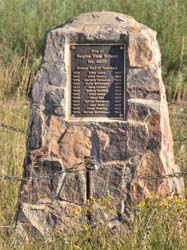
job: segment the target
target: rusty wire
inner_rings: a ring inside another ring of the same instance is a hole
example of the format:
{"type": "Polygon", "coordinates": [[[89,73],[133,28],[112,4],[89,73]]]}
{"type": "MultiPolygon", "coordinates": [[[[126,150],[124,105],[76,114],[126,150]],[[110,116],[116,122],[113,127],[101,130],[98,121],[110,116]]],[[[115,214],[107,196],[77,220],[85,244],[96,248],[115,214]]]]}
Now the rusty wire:
{"type": "MultiPolygon", "coordinates": [[[[59,176],[63,174],[75,174],[81,172],[86,172],[86,169],[76,170],[70,170],[66,169],[66,170],[55,172],[57,173],[52,174],[48,174],[37,177],[28,177],[14,176],[4,175],[0,175],[0,180],[19,181],[31,181],[43,179],[51,179],[55,177],[55,176],[59,176]]],[[[129,178],[135,179],[154,180],[162,179],[177,178],[187,177],[187,172],[176,172],[164,175],[144,175],[128,174],[124,174],[119,171],[118,172],[120,176],[123,176],[129,178]]],[[[103,168],[108,168],[107,166],[103,166],[103,168]]],[[[96,169],[92,169],[92,171],[97,171],[96,169]]],[[[116,171],[118,170],[113,169],[116,171]]],[[[111,168],[110,169],[111,171],[111,168]]]]}
{"type": "Polygon", "coordinates": [[[19,128],[18,128],[14,126],[10,125],[0,122],[0,126],[7,129],[8,130],[12,131],[26,134],[26,130],[19,128]]]}
{"type": "MultiPolygon", "coordinates": [[[[16,127],[12,125],[7,124],[2,122],[0,122],[0,126],[7,129],[8,130],[12,131],[26,134],[27,132],[26,130],[16,127]]],[[[177,141],[182,142],[187,141],[187,137],[177,137],[173,139],[175,140],[173,141],[177,141]]]]}
{"type": "MultiPolygon", "coordinates": [[[[53,174],[46,175],[38,177],[27,177],[14,176],[4,175],[0,175],[0,180],[6,180],[23,181],[27,181],[43,179],[50,179],[54,177],[54,176],[58,176],[64,174],[69,174],[85,171],[87,170],[68,169],[70,170],[65,169],[67,170],[60,171],[53,174]]],[[[176,172],[165,175],[146,175],[126,174],[121,174],[121,172],[115,169],[115,172],[117,172],[121,175],[129,178],[138,179],[143,179],[147,180],[154,179],[158,179],[177,178],[185,177],[187,176],[187,172],[176,172]]],[[[26,134],[26,130],[10,125],[0,122],[0,126],[9,130],[26,134]]],[[[174,141],[181,141],[179,142],[187,141],[187,137],[181,137],[179,138],[175,138],[174,141]]],[[[94,165],[100,166],[104,168],[108,167],[106,166],[105,166],[95,161],[94,160],[94,165]]],[[[87,165],[86,162],[82,162],[81,164],[83,164],[87,165]]],[[[96,170],[95,168],[91,170],[96,170]]]]}

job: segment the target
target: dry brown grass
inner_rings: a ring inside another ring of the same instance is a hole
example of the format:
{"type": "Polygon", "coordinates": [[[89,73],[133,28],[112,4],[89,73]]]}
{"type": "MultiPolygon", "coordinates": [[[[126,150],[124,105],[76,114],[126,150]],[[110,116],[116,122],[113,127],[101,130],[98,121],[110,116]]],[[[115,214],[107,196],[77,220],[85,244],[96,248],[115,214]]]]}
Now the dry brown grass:
{"type": "Polygon", "coordinates": [[[27,96],[29,92],[34,76],[34,67],[32,54],[33,50],[32,47],[26,47],[23,56],[21,56],[15,53],[16,54],[11,55],[11,61],[7,58],[6,61],[3,57],[3,53],[5,53],[7,57],[9,50],[5,45],[0,43],[0,73],[1,71],[0,78],[0,98],[3,99],[14,97],[14,98],[27,96]]]}
{"type": "Polygon", "coordinates": [[[169,107],[170,113],[170,122],[171,124],[174,141],[174,148],[175,158],[176,164],[180,166],[181,171],[187,171],[187,102],[177,102],[173,103],[170,103],[169,107]]]}
{"type": "MultiPolygon", "coordinates": [[[[187,231],[184,226],[182,237],[178,233],[178,223],[180,216],[180,207],[173,206],[169,203],[168,207],[155,208],[142,206],[136,217],[134,229],[128,236],[118,235],[112,236],[110,232],[106,230],[99,230],[94,232],[89,230],[78,233],[72,233],[62,240],[56,235],[51,242],[37,241],[32,240],[23,244],[22,239],[15,235],[14,230],[9,228],[4,231],[10,233],[9,237],[0,227],[0,250],[10,250],[14,249],[23,250],[72,250],[82,249],[87,250],[91,249],[106,250],[111,250],[115,249],[122,250],[126,249],[131,250],[141,250],[143,249],[158,250],[162,249],[167,250],[186,250],[187,240],[187,231]]],[[[0,158],[1,174],[10,176],[14,175],[21,176],[23,170],[22,165],[25,152],[25,142],[26,138],[25,134],[10,131],[4,128],[0,127],[0,158]]],[[[16,209],[17,198],[20,182],[11,180],[0,180],[0,226],[7,225],[11,227],[14,223],[14,217],[16,209]]],[[[17,99],[13,101],[0,101],[0,120],[8,124],[25,129],[27,128],[29,104],[24,101],[17,99]]],[[[187,103],[173,103],[169,105],[171,122],[174,138],[180,138],[187,137],[187,103]]],[[[187,163],[187,140],[183,141],[176,140],[174,144],[176,162],[184,172],[187,170],[186,161],[187,163]]],[[[186,216],[187,212],[183,208],[182,213],[183,224],[186,224],[186,216]]],[[[161,201],[165,204],[169,201],[161,201]]]]}

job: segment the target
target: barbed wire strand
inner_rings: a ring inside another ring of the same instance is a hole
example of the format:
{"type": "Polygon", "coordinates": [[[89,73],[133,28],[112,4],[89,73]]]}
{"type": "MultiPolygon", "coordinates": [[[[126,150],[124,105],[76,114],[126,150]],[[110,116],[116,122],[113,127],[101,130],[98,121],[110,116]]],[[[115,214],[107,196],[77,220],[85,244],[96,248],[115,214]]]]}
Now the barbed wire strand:
{"type": "MultiPolygon", "coordinates": [[[[59,171],[55,173],[51,174],[48,174],[36,177],[26,177],[14,176],[4,175],[0,175],[0,180],[20,181],[30,181],[44,179],[51,179],[56,176],[59,176],[63,174],[71,174],[81,172],[85,172],[88,170],[84,169],[80,169],[82,170],[67,170],[59,171]]],[[[176,172],[164,175],[144,175],[128,174],[124,174],[120,172],[118,172],[119,176],[128,177],[126,178],[134,179],[155,180],[161,179],[178,178],[187,177],[187,172],[176,172]]],[[[118,170],[114,170],[114,172],[116,171],[118,170]]],[[[111,168],[110,169],[111,171],[111,168]]]]}
{"type": "MultiPolygon", "coordinates": [[[[8,130],[17,132],[26,134],[27,132],[26,130],[16,127],[12,125],[10,125],[0,122],[0,126],[7,129],[8,130]]],[[[182,142],[187,141],[187,137],[178,137],[173,139],[175,140],[173,141],[177,141],[182,142]]]]}
{"type": "MultiPolygon", "coordinates": [[[[95,164],[105,169],[109,169],[122,176],[132,179],[156,180],[159,179],[178,178],[187,177],[187,172],[176,172],[164,175],[145,175],[127,174],[123,174],[119,171],[116,169],[99,164],[101,163],[97,163],[95,164]]],[[[75,170],[69,170],[65,169],[67,170],[59,171],[53,174],[49,174],[37,177],[22,177],[18,176],[0,175],[0,180],[17,181],[31,181],[43,179],[52,179],[53,177],[58,176],[64,174],[71,174],[81,172],[85,172],[86,170],[87,169],[75,170]]],[[[7,129],[7,130],[26,134],[27,132],[26,130],[10,125],[0,122],[0,126],[7,129]]],[[[187,141],[187,137],[178,137],[173,139],[176,141],[182,142],[187,141]]],[[[162,206],[160,205],[149,205],[144,207],[147,209],[152,209],[159,208],[162,206]]],[[[0,228],[11,228],[14,226],[8,225],[0,225],[0,228]]],[[[134,207],[136,208],[131,208],[135,211],[142,211],[142,208],[134,207]]],[[[183,207],[180,209],[182,210],[185,208],[183,207]]],[[[97,169],[93,169],[91,170],[95,170],[97,169]]],[[[84,163],[83,161],[82,164],[84,163]]]]}
{"type": "Polygon", "coordinates": [[[19,128],[18,128],[14,126],[10,125],[0,122],[0,126],[7,129],[7,130],[11,130],[12,131],[26,134],[26,130],[19,128]]]}

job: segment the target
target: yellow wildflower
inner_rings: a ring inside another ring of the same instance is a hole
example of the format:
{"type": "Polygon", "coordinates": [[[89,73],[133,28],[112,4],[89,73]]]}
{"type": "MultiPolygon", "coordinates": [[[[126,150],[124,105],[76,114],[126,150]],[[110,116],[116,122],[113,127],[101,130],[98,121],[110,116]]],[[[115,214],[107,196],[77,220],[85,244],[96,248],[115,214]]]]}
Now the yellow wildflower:
{"type": "Polygon", "coordinates": [[[83,229],[85,232],[89,231],[89,227],[88,224],[87,225],[86,223],[82,225],[83,229]]]}

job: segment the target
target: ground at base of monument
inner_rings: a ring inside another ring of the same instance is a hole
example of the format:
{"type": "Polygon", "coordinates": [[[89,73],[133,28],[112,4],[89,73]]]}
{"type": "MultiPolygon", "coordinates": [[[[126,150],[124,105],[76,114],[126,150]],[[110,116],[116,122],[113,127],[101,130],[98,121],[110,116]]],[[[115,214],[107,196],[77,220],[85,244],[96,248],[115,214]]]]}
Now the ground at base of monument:
{"type": "MultiPolygon", "coordinates": [[[[140,204],[140,211],[135,222],[133,231],[130,236],[124,237],[117,234],[112,238],[110,233],[105,229],[93,232],[90,231],[87,225],[83,225],[83,232],[72,233],[63,240],[59,239],[58,235],[54,237],[51,242],[31,241],[23,244],[22,239],[14,234],[13,225],[13,220],[15,213],[20,181],[8,180],[0,180],[0,198],[1,202],[0,211],[0,226],[9,226],[0,228],[0,250],[9,250],[15,248],[20,250],[27,249],[38,250],[49,249],[89,249],[90,246],[93,249],[130,249],[140,250],[145,246],[151,249],[186,249],[186,230],[182,231],[178,217],[181,211],[181,204],[177,199],[173,202],[176,206],[172,208],[166,206],[161,209],[156,207],[154,209],[145,207],[143,203],[140,204]],[[181,228],[181,235],[178,234],[178,228],[181,228]],[[167,228],[170,228],[170,233],[168,233],[167,228]],[[6,235],[4,235],[3,231],[6,231],[6,235]]],[[[21,176],[22,172],[22,163],[25,152],[25,141],[26,137],[24,133],[13,132],[1,127],[0,130],[1,137],[0,146],[0,151],[1,171],[1,175],[16,176],[21,176]]],[[[185,109],[187,103],[173,103],[169,104],[170,114],[170,119],[174,140],[175,159],[181,170],[186,172],[187,168],[186,164],[187,160],[187,141],[177,139],[182,139],[187,137],[187,110],[185,109]]],[[[0,108],[1,120],[10,125],[13,125],[26,130],[29,106],[28,104],[22,103],[18,100],[13,102],[0,102],[0,108]]],[[[166,199],[163,203],[167,205],[166,199]]],[[[184,219],[186,223],[185,215],[184,219]]]]}

